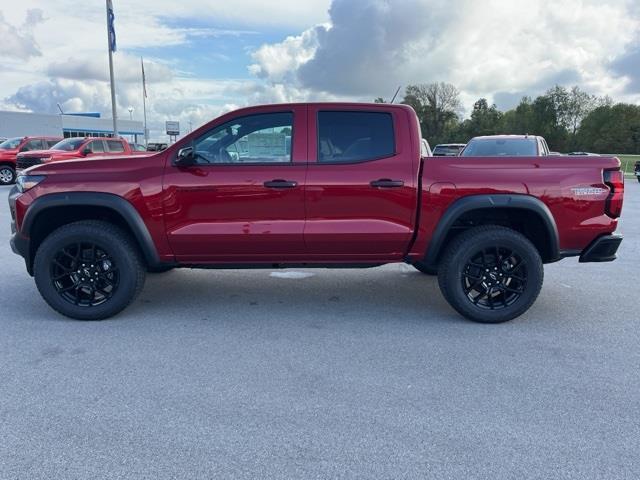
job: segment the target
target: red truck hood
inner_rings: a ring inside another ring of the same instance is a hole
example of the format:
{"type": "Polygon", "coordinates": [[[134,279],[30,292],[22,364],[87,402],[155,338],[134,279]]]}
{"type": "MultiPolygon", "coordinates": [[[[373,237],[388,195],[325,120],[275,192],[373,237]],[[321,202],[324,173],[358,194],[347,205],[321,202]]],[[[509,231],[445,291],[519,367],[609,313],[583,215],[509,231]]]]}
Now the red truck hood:
{"type": "Polygon", "coordinates": [[[17,158],[42,158],[44,162],[61,160],[70,159],[83,158],[78,151],[50,150],[34,150],[27,152],[20,153],[17,158]]]}

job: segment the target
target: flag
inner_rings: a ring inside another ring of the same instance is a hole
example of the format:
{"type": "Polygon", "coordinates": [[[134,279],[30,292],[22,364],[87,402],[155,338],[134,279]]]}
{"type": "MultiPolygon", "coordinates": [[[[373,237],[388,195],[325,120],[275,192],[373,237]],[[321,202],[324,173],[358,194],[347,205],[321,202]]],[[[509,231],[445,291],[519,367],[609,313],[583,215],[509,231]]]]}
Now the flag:
{"type": "Polygon", "coordinates": [[[145,99],[147,96],[146,83],[146,79],[145,74],[144,65],[142,57],[141,58],[141,62],[142,76],[143,92],[145,99]]]}
{"type": "Polygon", "coordinates": [[[107,13],[108,29],[109,47],[110,51],[115,52],[116,50],[116,36],[114,24],[115,17],[113,9],[112,0],[107,0],[107,13]]]}

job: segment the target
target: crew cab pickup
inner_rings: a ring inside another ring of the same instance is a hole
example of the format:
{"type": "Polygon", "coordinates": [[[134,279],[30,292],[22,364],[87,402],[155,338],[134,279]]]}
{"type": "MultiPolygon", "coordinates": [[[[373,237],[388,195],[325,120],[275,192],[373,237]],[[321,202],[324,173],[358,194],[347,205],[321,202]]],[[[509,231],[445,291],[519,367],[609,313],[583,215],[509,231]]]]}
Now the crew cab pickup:
{"type": "Polygon", "coordinates": [[[32,137],[17,137],[6,139],[0,143],[0,185],[9,185],[15,183],[16,173],[16,160],[18,155],[22,152],[37,150],[47,149],[57,143],[60,139],[55,137],[32,137]]]}
{"type": "Polygon", "coordinates": [[[17,154],[17,168],[20,170],[40,164],[73,159],[84,158],[88,158],[96,156],[115,156],[130,155],[134,153],[128,142],[120,138],[75,137],[65,139],[58,142],[47,150],[35,150],[17,154]]]}
{"type": "Polygon", "coordinates": [[[608,157],[563,158],[525,157],[422,157],[419,122],[412,108],[402,105],[331,103],[257,106],[228,113],[199,128],[162,152],[123,161],[117,157],[47,163],[23,171],[10,195],[14,251],[21,255],[43,298],[58,312],[76,319],[104,319],[121,311],[140,293],[147,272],[176,268],[372,267],[403,261],[428,274],[437,274],[441,292],[455,310],[471,320],[494,323],[509,320],[526,312],[538,296],[543,280],[543,264],[578,255],[582,262],[614,261],[622,237],[615,233],[622,207],[624,186],[619,159],[608,157]]]}

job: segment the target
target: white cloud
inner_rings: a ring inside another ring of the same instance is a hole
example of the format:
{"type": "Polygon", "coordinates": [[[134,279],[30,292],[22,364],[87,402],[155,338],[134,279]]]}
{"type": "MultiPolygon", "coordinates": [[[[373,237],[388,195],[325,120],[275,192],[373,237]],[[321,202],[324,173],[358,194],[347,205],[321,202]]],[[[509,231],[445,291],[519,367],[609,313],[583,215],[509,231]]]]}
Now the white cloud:
{"type": "Polygon", "coordinates": [[[557,82],[577,83],[595,93],[623,97],[625,83],[609,69],[610,60],[623,52],[640,32],[640,16],[633,0],[564,0],[561,4],[553,0],[453,0],[449,1],[431,0],[362,1],[334,0],[330,10],[330,25],[310,28],[279,43],[263,45],[254,54],[250,72],[275,84],[282,83],[294,84],[298,89],[352,97],[357,99],[391,95],[398,85],[446,80],[455,84],[468,96],[491,96],[497,92],[541,91],[557,82]]]}
{"type": "MultiPolygon", "coordinates": [[[[86,58],[74,57],[69,57],[63,60],[55,60],[47,66],[46,74],[50,77],[80,80],[92,80],[109,81],[108,63],[105,55],[86,58]]],[[[141,82],[141,65],[140,58],[126,53],[120,52],[114,65],[115,72],[114,74],[118,82],[141,82]]],[[[148,82],[163,82],[170,81],[173,77],[173,70],[165,64],[145,59],[145,75],[148,82]]]]}
{"type": "Polygon", "coordinates": [[[18,28],[7,21],[0,10],[0,58],[5,57],[23,59],[41,55],[40,48],[35,40],[33,33],[33,28],[43,21],[43,15],[41,10],[35,9],[30,9],[26,11],[26,19],[18,28]]]}

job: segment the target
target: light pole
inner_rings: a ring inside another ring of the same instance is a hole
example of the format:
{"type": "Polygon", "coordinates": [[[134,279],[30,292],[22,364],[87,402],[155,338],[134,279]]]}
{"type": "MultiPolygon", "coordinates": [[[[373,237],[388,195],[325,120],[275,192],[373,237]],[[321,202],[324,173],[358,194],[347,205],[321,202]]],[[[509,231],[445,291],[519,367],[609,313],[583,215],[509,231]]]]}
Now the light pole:
{"type": "MultiPolygon", "coordinates": [[[[131,106],[129,106],[128,109],[128,111],[130,115],[130,120],[132,121],[133,119],[132,112],[133,114],[134,108],[131,106]]],[[[137,142],[137,134],[133,135],[132,136],[132,140],[135,142],[137,142]]]]}

